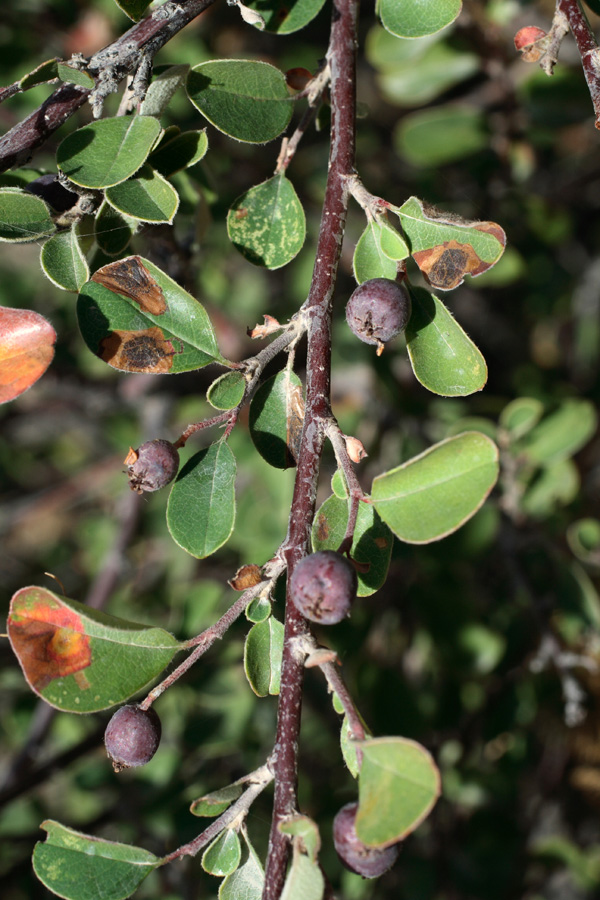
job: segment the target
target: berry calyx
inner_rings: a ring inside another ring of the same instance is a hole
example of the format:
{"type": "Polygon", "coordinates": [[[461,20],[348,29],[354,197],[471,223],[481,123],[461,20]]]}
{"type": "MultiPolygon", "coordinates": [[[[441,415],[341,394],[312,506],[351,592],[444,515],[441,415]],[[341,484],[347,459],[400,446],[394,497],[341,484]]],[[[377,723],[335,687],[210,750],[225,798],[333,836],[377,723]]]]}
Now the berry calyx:
{"type": "Polygon", "coordinates": [[[514,39],[515,48],[520,51],[524,61],[529,62],[535,62],[539,60],[545,51],[545,47],[540,46],[540,42],[547,37],[547,32],[536,26],[525,26],[518,31],[514,39]]]}
{"type": "Polygon", "coordinates": [[[356,832],[355,821],[358,807],[358,803],[350,803],[341,808],[334,819],[333,828],[333,836],[335,849],[340,859],[346,868],[366,878],[377,878],[391,868],[395,863],[400,850],[396,844],[385,848],[371,847],[367,846],[360,840],[356,832]]]}
{"type": "Polygon", "coordinates": [[[295,606],[303,616],[311,621],[325,625],[338,623],[350,614],[350,610],[357,593],[357,573],[348,559],[335,551],[327,550],[316,552],[303,558],[296,566],[290,580],[290,596],[295,606]]]}
{"type": "Polygon", "coordinates": [[[131,489],[138,493],[155,491],[164,487],[174,479],[178,471],[179,465],[179,454],[176,448],[170,441],[159,439],[143,443],[137,451],[131,448],[124,462],[128,467],[127,475],[131,489]]]}
{"type": "Polygon", "coordinates": [[[134,704],[128,704],[117,710],[110,720],[105,731],[104,741],[107,753],[112,762],[115,773],[127,768],[142,766],[146,764],[151,760],[159,746],[161,735],[161,724],[158,715],[152,708],[145,710],[134,704]]]}
{"type": "Polygon", "coordinates": [[[353,333],[363,342],[378,346],[377,355],[381,354],[384,344],[404,330],[410,318],[411,307],[410,295],[405,285],[387,278],[374,278],[364,282],[355,289],[346,306],[346,320],[353,333]]]}

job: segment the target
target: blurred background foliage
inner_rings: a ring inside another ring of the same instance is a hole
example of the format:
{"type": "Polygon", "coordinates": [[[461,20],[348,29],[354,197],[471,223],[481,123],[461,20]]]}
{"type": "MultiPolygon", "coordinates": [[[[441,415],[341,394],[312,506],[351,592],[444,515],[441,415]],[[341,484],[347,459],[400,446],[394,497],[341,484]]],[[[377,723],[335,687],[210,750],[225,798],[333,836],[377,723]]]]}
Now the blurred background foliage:
{"type": "MultiPolygon", "coordinates": [[[[474,426],[497,438],[504,461],[500,486],[478,515],[454,536],[431,546],[395,545],[388,583],[359,604],[351,620],[318,636],[337,650],[356,701],[373,733],[415,737],[433,752],[443,772],[444,793],[433,814],[406,843],[397,866],[374,884],[342,871],[330,844],[330,819],[356,792],[340,757],[338,718],[317,671],[307,673],[301,749],[300,806],[322,826],[324,864],[344,900],[578,900],[600,892],[600,607],[599,438],[595,435],[600,363],[600,139],[573,40],[566,38],[553,79],[517,58],[511,38],[526,23],[549,27],[553,3],[469,0],[453,29],[419,41],[398,41],[376,24],[370,7],[362,12],[359,69],[358,171],[369,190],[398,205],[412,194],[469,218],[496,220],[508,233],[508,250],[495,269],[444,298],[487,359],[490,379],[484,392],[465,399],[438,399],[415,382],[401,338],[379,358],[352,337],[343,320],[344,301],[353,288],[351,252],[365,224],[361,210],[351,208],[338,288],[333,375],[334,409],[345,432],[359,436],[370,455],[359,471],[364,483],[448,435],[474,426]]],[[[59,334],[54,364],[29,393],[0,409],[0,584],[4,611],[14,590],[33,582],[53,587],[50,572],[72,598],[96,602],[108,573],[117,572],[106,608],[116,615],[165,627],[182,638],[197,634],[226,609],[233,596],[226,583],[241,563],[265,563],[284,536],[294,472],[271,469],[255,454],[243,420],[230,439],[239,464],[237,525],[223,551],[202,562],[188,556],[167,536],[164,495],[130,495],[121,469],[128,448],[151,436],[175,438],[186,425],[210,413],[203,395],[217,370],[173,377],[119,374],[91,356],[78,333],[72,295],[58,291],[41,275],[36,244],[0,245],[0,305],[34,309],[49,317],[59,334]]],[[[256,699],[245,681],[241,655],[248,622],[242,621],[156,706],[163,722],[163,746],[146,769],[114,775],[100,741],[108,716],[49,715],[27,688],[6,640],[0,644],[1,805],[0,875],[5,900],[49,896],[31,872],[30,855],[44,817],[163,854],[199,831],[188,803],[262,764],[273,743],[276,699],[256,699]]],[[[255,351],[244,332],[266,313],[285,319],[303,302],[309,285],[329,148],[325,130],[308,132],[288,172],[308,214],[308,244],[290,266],[270,274],[246,262],[228,243],[224,216],[235,197],[272,174],[279,147],[238,144],[209,128],[210,151],[201,165],[177,178],[184,202],[174,227],[146,227],[135,237],[134,250],[154,260],[207,304],[225,356],[241,359],[255,351]]],[[[19,0],[3,6],[0,22],[0,84],[10,84],[48,57],[94,52],[128,27],[113,0],[19,0]]],[[[216,56],[261,58],[280,66],[315,69],[327,46],[328,6],[305,31],[281,38],[245,26],[234,9],[220,3],[161,50],[156,63],[199,62],[216,56]]],[[[216,897],[219,883],[190,859],[151,875],[137,895],[151,900],[216,897]]],[[[38,105],[53,88],[42,85],[0,106],[0,125],[5,131],[38,105]]],[[[85,108],[38,153],[30,165],[53,172],[56,145],[91,116],[85,108]]],[[[250,834],[264,856],[271,808],[268,795],[257,802],[249,815],[250,834]]],[[[168,123],[199,128],[198,115],[179,92],[168,110],[168,123]]],[[[320,499],[328,497],[334,460],[325,456],[320,499]]]]}

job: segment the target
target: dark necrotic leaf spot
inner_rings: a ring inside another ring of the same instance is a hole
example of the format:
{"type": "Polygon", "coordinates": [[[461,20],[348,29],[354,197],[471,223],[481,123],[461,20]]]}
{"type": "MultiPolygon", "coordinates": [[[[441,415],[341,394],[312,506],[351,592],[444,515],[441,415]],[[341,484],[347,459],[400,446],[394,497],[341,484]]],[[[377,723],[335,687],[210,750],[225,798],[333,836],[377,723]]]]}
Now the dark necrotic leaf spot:
{"type": "Polygon", "coordinates": [[[143,372],[154,374],[163,374],[169,372],[173,363],[173,356],[180,351],[176,351],[170,340],[165,339],[163,332],[157,326],[138,332],[134,332],[115,330],[100,342],[99,355],[103,360],[113,367],[124,371],[143,372]]]}
{"type": "Polygon", "coordinates": [[[93,275],[91,280],[101,284],[109,290],[127,297],[137,303],[142,311],[154,315],[161,315],[168,309],[162,289],[142,263],[140,258],[135,256],[108,264],[100,269],[93,275]]]}

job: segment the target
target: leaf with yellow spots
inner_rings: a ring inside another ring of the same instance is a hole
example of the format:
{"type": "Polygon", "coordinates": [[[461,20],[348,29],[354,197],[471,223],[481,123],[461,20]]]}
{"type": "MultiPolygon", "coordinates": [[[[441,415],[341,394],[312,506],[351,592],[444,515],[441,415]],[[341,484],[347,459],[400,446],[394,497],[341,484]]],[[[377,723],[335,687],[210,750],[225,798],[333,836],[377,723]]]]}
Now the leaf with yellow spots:
{"type": "Polygon", "coordinates": [[[48,703],[57,708],[73,712],[87,713],[110,707],[126,700],[150,683],[170,662],[180,646],[174,637],[164,630],[118,619],[56,594],[45,588],[32,586],[20,589],[11,600],[7,629],[10,642],[30,687],[48,703]]]}
{"type": "Polygon", "coordinates": [[[441,290],[451,290],[463,283],[465,275],[477,276],[488,270],[500,259],[506,245],[506,237],[502,228],[494,222],[469,221],[453,214],[443,212],[412,196],[397,210],[414,259],[430,285],[441,290]]]}

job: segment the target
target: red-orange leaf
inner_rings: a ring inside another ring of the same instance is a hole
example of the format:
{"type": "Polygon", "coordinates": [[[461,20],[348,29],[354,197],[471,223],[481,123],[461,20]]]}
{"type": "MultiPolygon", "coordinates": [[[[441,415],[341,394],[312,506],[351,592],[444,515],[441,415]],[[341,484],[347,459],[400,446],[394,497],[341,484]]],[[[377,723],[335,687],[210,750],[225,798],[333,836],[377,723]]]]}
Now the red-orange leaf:
{"type": "Polygon", "coordinates": [[[45,372],[53,358],[56,338],[55,330],[45,318],[33,311],[0,307],[0,404],[14,399],[32,386],[45,372]]]}
{"type": "MultiPolygon", "coordinates": [[[[11,602],[8,624],[8,636],[28,682],[35,691],[41,692],[53,679],[79,673],[92,663],[90,639],[84,632],[84,625],[78,614],[61,603],[48,592],[33,588],[24,588],[15,594],[11,602]]],[[[83,689],[89,685],[85,676],[79,675],[78,686],[83,689]]]]}

